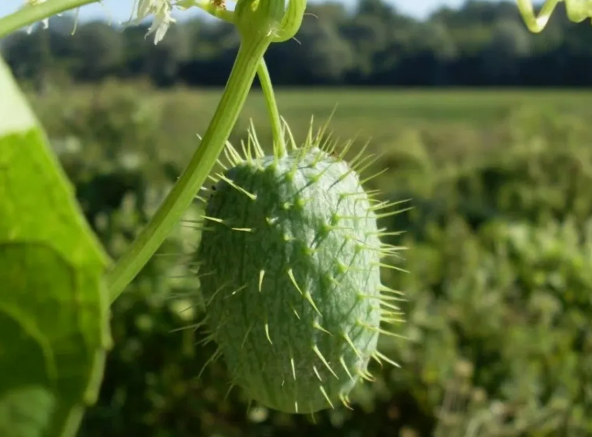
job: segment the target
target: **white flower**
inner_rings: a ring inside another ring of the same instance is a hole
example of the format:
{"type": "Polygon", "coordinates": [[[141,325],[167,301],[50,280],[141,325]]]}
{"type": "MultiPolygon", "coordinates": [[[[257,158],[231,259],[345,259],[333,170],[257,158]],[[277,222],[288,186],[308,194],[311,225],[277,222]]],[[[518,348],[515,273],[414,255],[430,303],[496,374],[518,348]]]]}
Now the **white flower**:
{"type": "MultiPolygon", "coordinates": [[[[48,0],[24,0],[24,3],[23,8],[35,6],[39,5],[46,2],[48,0]]],[[[48,29],[49,25],[49,18],[46,18],[42,20],[42,21],[44,28],[44,29],[48,29]]],[[[32,31],[34,25],[32,25],[27,28],[27,32],[29,35],[32,31]]],[[[62,14],[57,14],[58,18],[62,16],[62,14]]]]}
{"type": "MultiPolygon", "coordinates": [[[[23,7],[29,7],[38,5],[43,3],[47,0],[25,0],[25,3],[23,7]]],[[[49,19],[47,18],[43,20],[42,21],[43,25],[45,29],[47,29],[49,25],[49,19]]],[[[27,28],[27,33],[29,34],[32,32],[33,26],[34,25],[32,25],[27,28]]]]}
{"type": "MultiPolygon", "coordinates": [[[[148,17],[153,16],[152,23],[145,37],[155,33],[154,40],[156,44],[163,39],[170,25],[176,21],[172,16],[173,4],[174,0],[135,0],[134,6],[136,18],[129,21],[138,24],[148,17]]],[[[24,0],[24,7],[29,7],[38,5],[46,2],[48,0],[24,0]]],[[[47,18],[42,21],[45,29],[49,27],[49,19],[47,18]]],[[[26,30],[31,33],[33,26],[31,26],[26,30]]],[[[98,1],[102,4],[101,0],[98,1]]]]}
{"type": "Polygon", "coordinates": [[[164,37],[170,25],[171,24],[177,22],[171,15],[173,7],[171,0],[137,0],[136,22],[140,22],[148,16],[153,15],[154,17],[151,25],[146,36],[153,34],[155,34],[155,44],[161,41],[164,37]]]}

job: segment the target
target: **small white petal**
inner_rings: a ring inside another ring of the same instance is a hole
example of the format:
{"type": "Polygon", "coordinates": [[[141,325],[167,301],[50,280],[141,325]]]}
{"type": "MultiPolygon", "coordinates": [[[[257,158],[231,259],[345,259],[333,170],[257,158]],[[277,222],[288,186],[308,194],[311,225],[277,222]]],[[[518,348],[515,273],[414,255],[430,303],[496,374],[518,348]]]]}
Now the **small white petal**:
{"type": "MultiPolygon", "coordinates": [[[[46,2],[46,0],[25,0],[24,3],[23,8],[35,6],[46,2]]],[[[47,29],[49,26],[49,21],[47,18],[43,20],[42,21],[44,29],[47,29]]],[[[30,35],[32,31],[34,26],[32,25],[27,28],[27,33],[30,35]]]]}
{"type": "Polygon", "coordinates": [[[149,15],[154,15],[152,23],[146,35],[146,37],[154,33],[155,35],[154,40],[156,45],[162,40],[172,23],[177,21],[171,17],[172,7],[171,0],[139,0],[136,15],[136,22],[140,22],[149,15]]]}

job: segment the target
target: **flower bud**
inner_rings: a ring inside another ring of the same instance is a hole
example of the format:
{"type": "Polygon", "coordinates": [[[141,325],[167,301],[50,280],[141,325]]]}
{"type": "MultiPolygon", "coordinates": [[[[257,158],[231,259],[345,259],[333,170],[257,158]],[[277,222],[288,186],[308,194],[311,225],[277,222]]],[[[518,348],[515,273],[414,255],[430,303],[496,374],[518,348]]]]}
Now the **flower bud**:
{"type": "Polygon", "coordinates": [[[579,23],[587,19],[592,18],[592,0],[566,0],[566,12],[569,19],[573,22],[579,23]]]}
{"type": "Polygon", "coordinates": [[[269,38],[271,42],[281,42],[292,38],[296,33],[300,27],[306,5],[306,0],[289,0],[287,6],[285,0],[238,0],[235,11],[235,22],[243,37],[256,35],[262,38],[269,38]]]}
{"type": "Polygon", "coordinates": [[[273,38],[279,29],[286,10],[285,4],[285,0],[238,0],[235,10],[235,22],[242,36],[247,37],[273,38]]]}

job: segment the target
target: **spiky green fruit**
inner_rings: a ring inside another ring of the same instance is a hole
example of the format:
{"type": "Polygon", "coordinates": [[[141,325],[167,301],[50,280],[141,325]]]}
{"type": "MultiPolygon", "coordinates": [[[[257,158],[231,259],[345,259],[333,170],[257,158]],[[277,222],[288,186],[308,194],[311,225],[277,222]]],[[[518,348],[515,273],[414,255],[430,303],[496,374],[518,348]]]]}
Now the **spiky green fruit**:
{"type": "Polygon", "coordinates": [[[233,165],[220,176],[206,207],[208,231],[203,233],[197,257],[205,274],[201,279],[202,293],[207,306],[207,322],[235,383],[245,389],[251,398],[271,408],[288,413],[311,413],[334,406],[340,400],[348,407],[348,395],[360,378],[372,379],[367,369],[370,358],[386,358],[376,350],[382,312],[381,303],[380,260],[385,251],[380,241],[374,205],[361,184],[358,174],[345,161],[311,145],[281,157],[260,155],[244,160],[238,159],[235,152],[233,165]]]}

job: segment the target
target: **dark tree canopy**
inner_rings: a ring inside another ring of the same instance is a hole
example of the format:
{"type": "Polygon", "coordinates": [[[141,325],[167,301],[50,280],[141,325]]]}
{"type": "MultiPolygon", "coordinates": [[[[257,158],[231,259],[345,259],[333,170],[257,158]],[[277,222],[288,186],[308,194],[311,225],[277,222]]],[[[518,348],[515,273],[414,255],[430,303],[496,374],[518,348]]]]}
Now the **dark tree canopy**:
{"type": "MultiPolygon", "coordinates": [[[[575,24],[566,19],[562,5],[545,31],[536,35],[527,31],[514,2],[495,2],[470,0],[458,9],[442,8],[423,21],[405,16],[383,0],[361,0],[351,12],[337,2],[310,5],[302,26],[294,41],[272,46],[266,57],[275,82],[279,85],[450,86],[586,86],[592,84],[592,27],[588,22],[575,24]]],[[[2,51],[18,78],[40,84],[53,74],[65,75],[76,81],[99,81],[108,77],[149,78],[156,86],[172,86],[179,83],[190,85],[224,85],[240,41],[233,26],[214,20],[199,18],[182,21],[173,25],[164,41],[155,47],[150,38],[145,38],[147,26],[116,29],[102,22],[79,23],[77,33],[71,37],[72,17],[53,19],[49,30],[38,29],[30,35],[18,33],[2,41],[2,51]]]]}

